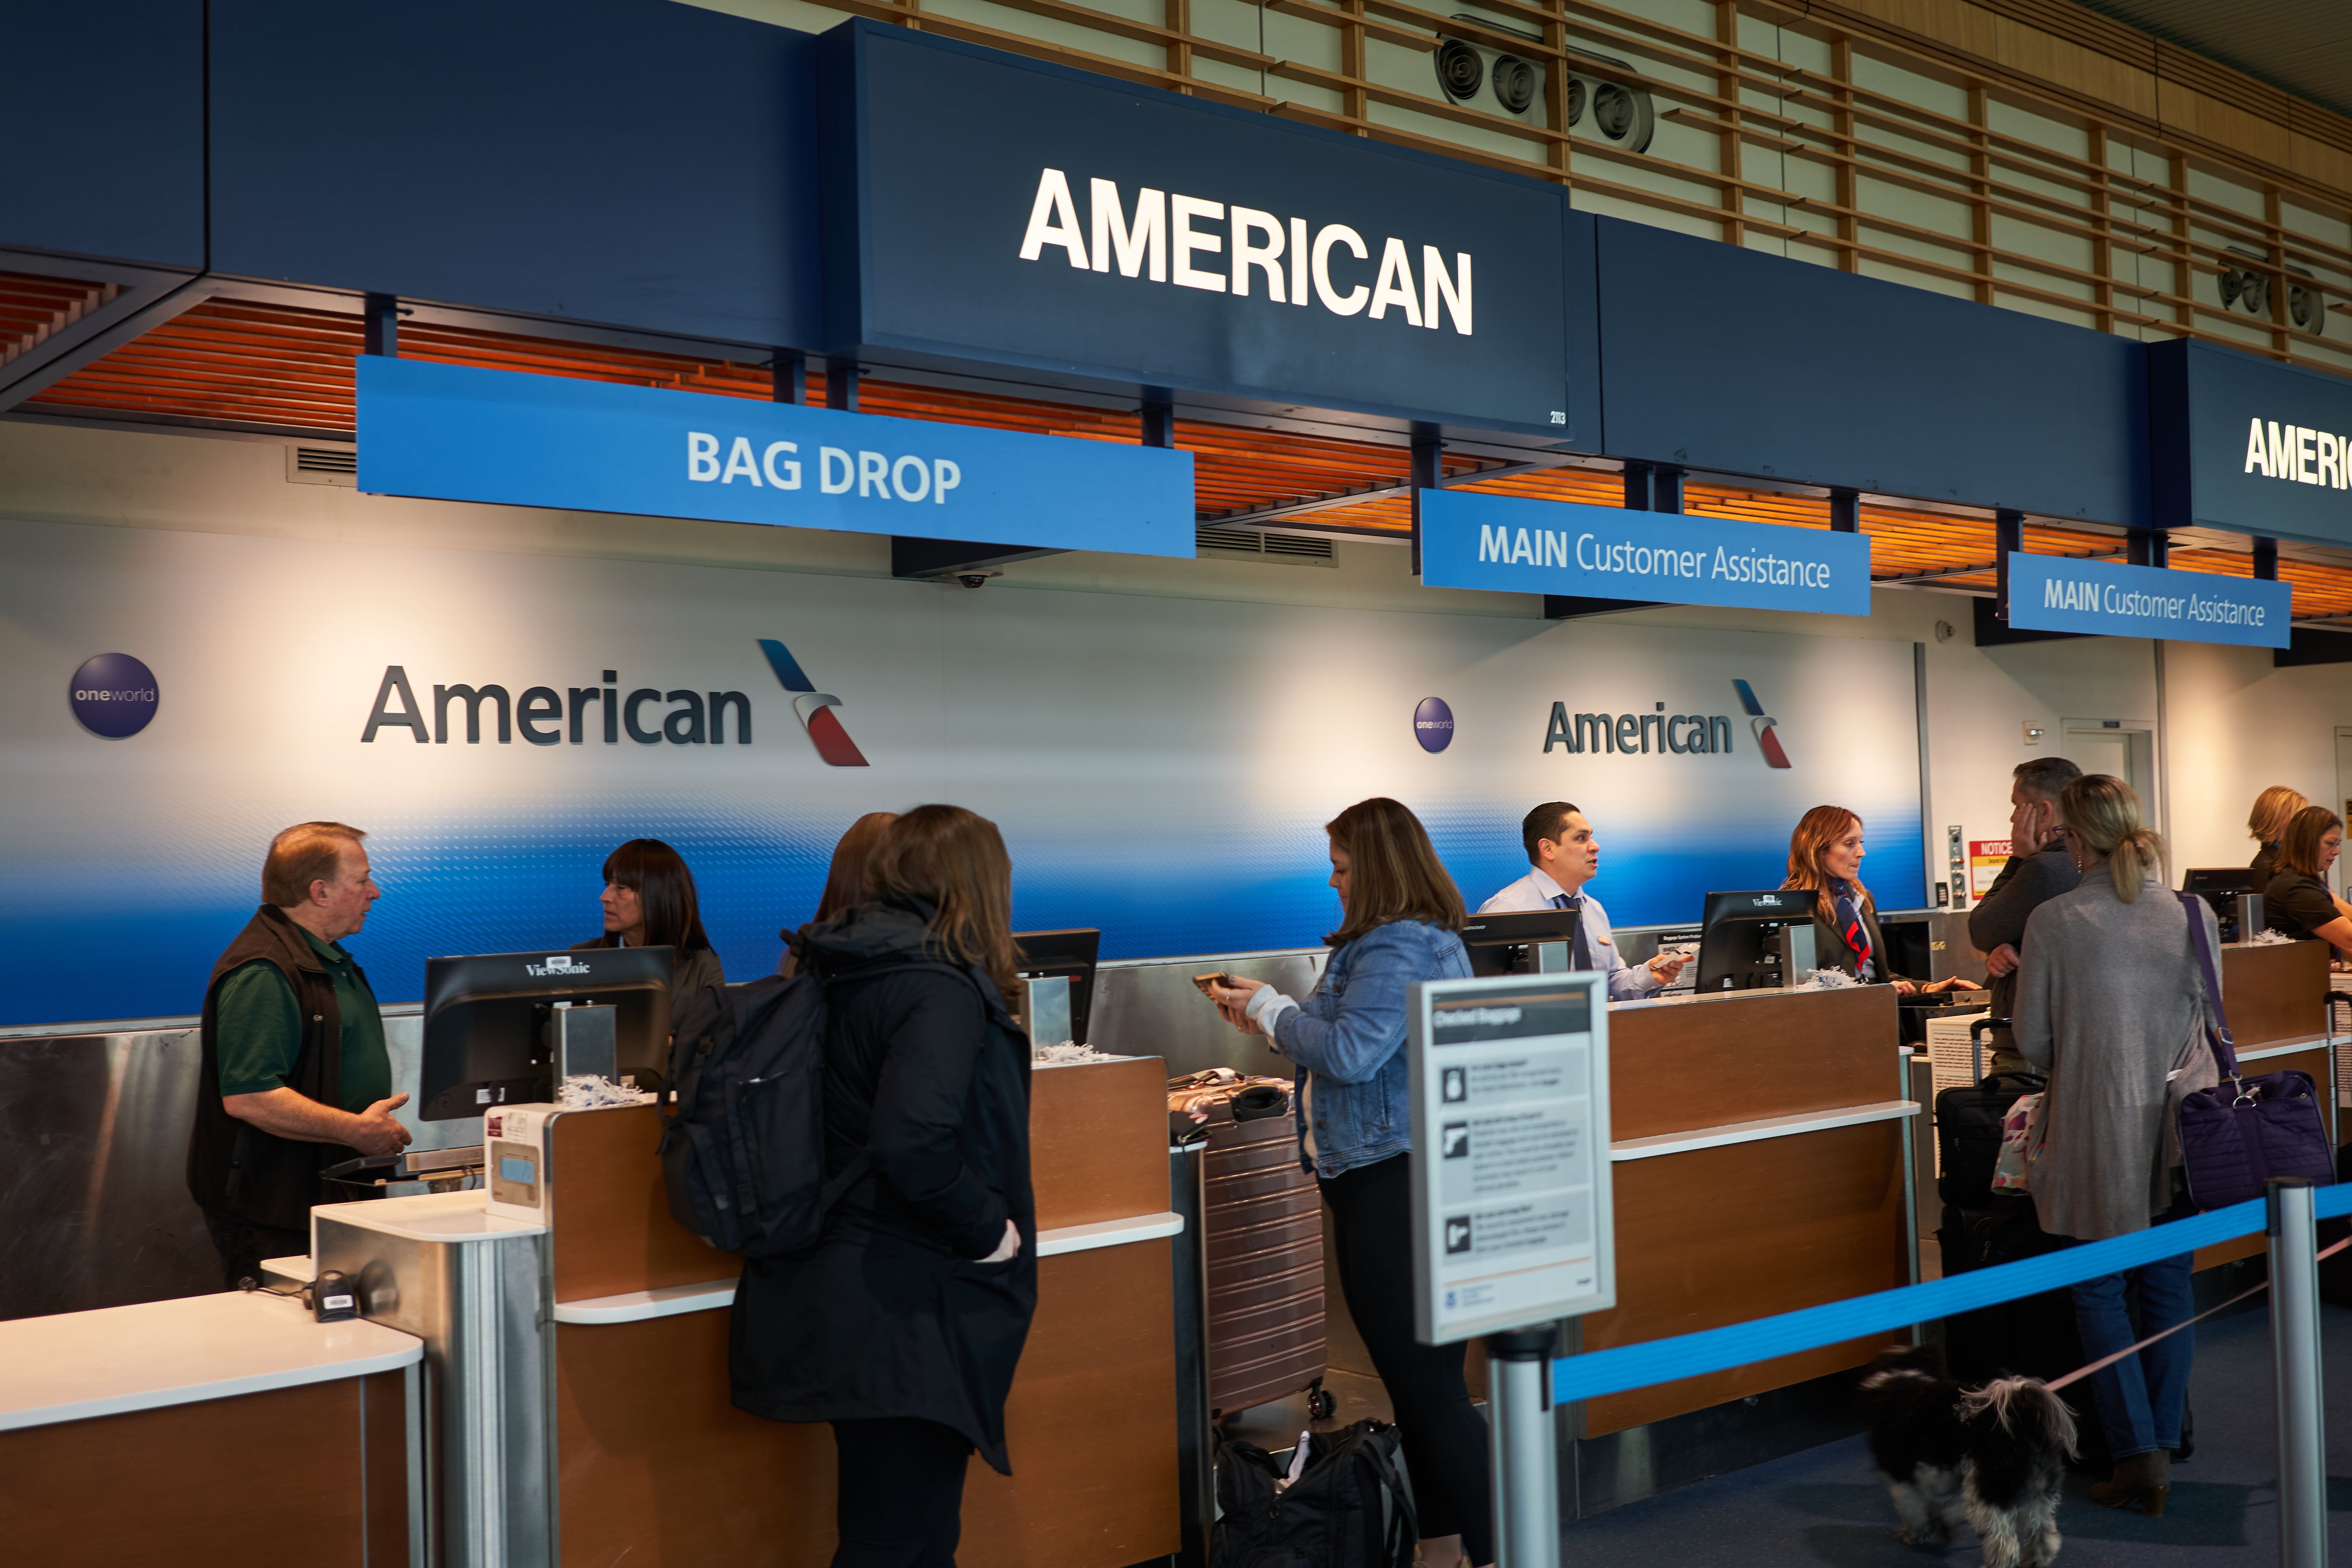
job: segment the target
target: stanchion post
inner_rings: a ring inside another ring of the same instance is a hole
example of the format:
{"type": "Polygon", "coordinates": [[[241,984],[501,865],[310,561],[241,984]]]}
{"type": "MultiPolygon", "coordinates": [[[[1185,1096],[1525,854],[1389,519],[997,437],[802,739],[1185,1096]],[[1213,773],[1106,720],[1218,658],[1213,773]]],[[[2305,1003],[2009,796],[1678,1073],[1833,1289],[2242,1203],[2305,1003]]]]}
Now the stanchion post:
{"type": "Polygon", "coordinates": [[[1559,1517],[1555,1427],[1551,1395],[1552,1364],[1557,1341],[1554,1326],[1490,1334],[1486,1340],[1489,1359],[1490,1450],[1498,1568],[1559,1568],[1559,1517]]]}
{"type": "Polygon", "coordinates": [[[2323,1568],[2326,1560],[2327,1503],[2322,1409],[2315,1187],[2308,1181],[2275,1178],[2267,1184],[2270,1308],[2278,1425],[2278,1486],[2279,1559],[2282,1568],[2323,1568]]]}

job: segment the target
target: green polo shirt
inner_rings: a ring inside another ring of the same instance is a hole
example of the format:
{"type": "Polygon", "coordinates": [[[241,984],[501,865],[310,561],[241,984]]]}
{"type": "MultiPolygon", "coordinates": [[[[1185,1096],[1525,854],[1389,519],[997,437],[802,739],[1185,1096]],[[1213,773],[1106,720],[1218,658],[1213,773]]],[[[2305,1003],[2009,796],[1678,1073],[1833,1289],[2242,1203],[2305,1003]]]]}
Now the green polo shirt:
{"type": "MultiPolygon", "coordinates": [[[[225,1096],[265,1092],[286,1086],[300,1050],[303,1023],[295,994],[281,971],[268,960],[256,960],[234,971],[222,984],[217,1005],[220,1092],[225,1096]]],[[[335,943],[324,942],[306,930],[302,932],[331,977],[341,1024],[341,1109],[356,1112],[392,1095],[392,1073],[382,1020],[375,1000],[350,954],[335,943]]]]}

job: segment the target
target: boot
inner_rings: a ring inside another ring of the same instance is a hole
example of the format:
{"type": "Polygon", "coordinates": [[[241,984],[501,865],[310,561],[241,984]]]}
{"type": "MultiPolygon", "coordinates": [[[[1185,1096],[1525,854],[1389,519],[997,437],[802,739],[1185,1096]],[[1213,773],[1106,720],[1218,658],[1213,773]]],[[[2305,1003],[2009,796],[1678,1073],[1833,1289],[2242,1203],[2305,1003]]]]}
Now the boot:
{"type": "Polygon", "coordinates": [[[2169,1454],[2161,1448],[2117,1460],[2109,1480],[2090,1486],[2089,1494],[2093,1501],[2105,1508],[2119,1508],[2137,1503],[2145,1516],[2155,1517],[2162,1514],[2169,1486],[2169,1454]]]}

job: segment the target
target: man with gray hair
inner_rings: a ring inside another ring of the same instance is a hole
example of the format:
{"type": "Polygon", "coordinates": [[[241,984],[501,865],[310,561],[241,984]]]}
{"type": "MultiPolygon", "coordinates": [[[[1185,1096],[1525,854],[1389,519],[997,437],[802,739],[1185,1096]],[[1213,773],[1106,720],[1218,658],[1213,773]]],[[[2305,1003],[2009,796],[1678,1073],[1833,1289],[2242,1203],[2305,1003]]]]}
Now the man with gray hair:
{"type": "MultiPolygon", "coordinates": [[[[2057,801],[2066,785],[2083,773],[2075,763],[2063,757],[2044,756],[2019,764],[2013,771],[2011,857],[1992,885],[1968,917],[1970,943],[1984,954],[1990,981],[1990,1016],[1996,1020],[2009,1019],[2014,1002],[2021,955],[2028,918],[2044,902],[2076,887],[2081,878],[2066,851],[2057,801]]],[[[2011,1031],[2005,1026],[1988,1031],[1994,1050],[1989,1066],[1993,1072],[2030,1073],[2035,1070],[2017,1051],[2011,1031]]]]}
{"type": "Polygon", "coordinates": [[[232,1289],[268,1258],[308,1253],[309,1210],[326,1198],[320,1176],[323,1167],[353,1155],[397,1153],[411,1138],[393,1114],[409,1097],[393,1093],[391,1067],[377,1003],[360,967],[340,942],[361,930],[378,891],[359,830],[336,822],[310,822],[286,829],[274,837],[262,871],[260,907],[215,966],[205,997],[200,1032],[200,1075],[186,1173],[232,1289]]]}

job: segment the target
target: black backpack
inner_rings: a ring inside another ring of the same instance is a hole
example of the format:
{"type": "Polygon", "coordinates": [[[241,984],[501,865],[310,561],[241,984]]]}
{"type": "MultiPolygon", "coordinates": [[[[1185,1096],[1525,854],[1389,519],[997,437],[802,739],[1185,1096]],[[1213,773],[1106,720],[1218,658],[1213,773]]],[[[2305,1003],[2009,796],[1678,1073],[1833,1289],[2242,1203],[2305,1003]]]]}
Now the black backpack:
{"type": "MultiPolygon", "coordinates": [[[[715,1248],[762,1258],[803,1251],[819,1240],[826,1212],[871,1166],[863,1152],[828,1183],[824,1170],[824,1083],[829,985],[860,972],[828,976],[804,968],[791,977],[770,975],[741,984],[707,987],[682,1004],[661,1109],[660,1156],[670,1211],[678,1223],[715,1248]]],[[[948,963],[880,965],[930,969],[971,980],[964,971],[948,963]]]]}
{"type": "Polygon", "coordinates": [[[1210,1568],[1412,1568],[1420,1532],[1411,1487],[1401,1458],[1399,1434],[1394,1426],[1367,1418],[1339,1432],[1310,1436],[1307,1464],[1297,1482],[1285,1489],[1277,1486],[1286,1472],[1264,1449],[1242,1441],[1219,1447],[1216,1482],[1221,1513],[1210,1557],[1210,1568]]]}

